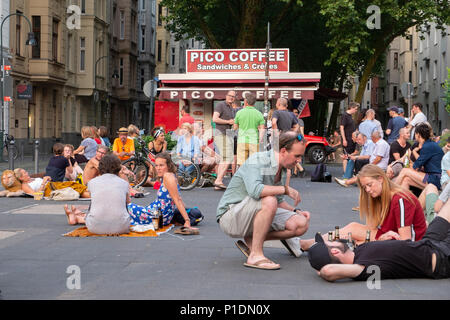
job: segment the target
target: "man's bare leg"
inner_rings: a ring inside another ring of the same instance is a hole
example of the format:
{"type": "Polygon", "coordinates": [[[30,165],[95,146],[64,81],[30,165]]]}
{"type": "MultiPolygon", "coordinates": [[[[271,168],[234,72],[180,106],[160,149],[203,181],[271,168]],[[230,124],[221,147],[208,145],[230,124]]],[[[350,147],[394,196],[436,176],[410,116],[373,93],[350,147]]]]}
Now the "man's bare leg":
{"type": "MultiPolygon", "coordinates": [[[[262,199],[262,209],[256,213],[253,224],[253,233],[250,250],[251,249],[250,255],[247,260],[247,264],[253,265],[259,261],[267,259],[264,255],[263,250],[263,244],[266,239],[268,233],[277,209],[278,204],[277,202],[277,198],[273,196],[267,196],[262,199]]],[[[274,263],[267,262],[260,265],[262,267],[266,266],[270,268],[275,267],[279,267],[279,265],[274,263]]]]}

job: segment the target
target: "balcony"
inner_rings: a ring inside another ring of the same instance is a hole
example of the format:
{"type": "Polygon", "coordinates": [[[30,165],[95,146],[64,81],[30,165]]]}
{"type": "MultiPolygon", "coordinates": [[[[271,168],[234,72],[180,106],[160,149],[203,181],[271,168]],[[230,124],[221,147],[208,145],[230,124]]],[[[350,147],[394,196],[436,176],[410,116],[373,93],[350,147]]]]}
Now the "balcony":
{"type": "Polygon", "coordinates": [[[64,83],[67,80],[65,72],[65,64],[44,59],[29,59],[29,72],[33,81],[48,81],[64,83]]]}

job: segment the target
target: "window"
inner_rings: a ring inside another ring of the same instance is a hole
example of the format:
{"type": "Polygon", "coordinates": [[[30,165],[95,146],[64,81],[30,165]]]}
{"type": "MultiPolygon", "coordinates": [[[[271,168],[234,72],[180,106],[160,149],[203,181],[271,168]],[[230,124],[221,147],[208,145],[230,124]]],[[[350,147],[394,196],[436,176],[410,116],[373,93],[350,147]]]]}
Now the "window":
{"type": "Polygon", "coordinates": [[[145,83],[145,69],[141,69],[140,80],[140,84],[141,90],[143,90],[145,83]]]}
{"type": "Polygon", "coordinates": [[[117,8],[114,5],[113,9],[112,20],[113,27],[112,25],[112,31],[113,37],[117,37],[117,8]]]}
{"type": "Polygon", "coordinates": [[[393,100],[396,101],[397,101],[398,90],[397,86],[393,86],[393,100]]]}
{"type": "Polygon", "coordinates": [[[41,17],[39,16],[32,16],[32,25],[33,31],[37,44],[36,46],[32,46],[32,58],[37,58],[38,60],[41,56],[40,55],[40,47],[41,27],[41,17]]]}
{"type": "Polygon", "coordinates": [[[155,40],[155,31],[152,27],[151,32],[151,41],[150,45],[151,49],[151,54],[154,55],[155,53],[155,44],[154,46],[155,40]]]}
{"type": "Polygon", "coordinates": [[[370,90],[370,79],[367,83],[367,90],[370,90]]]}
{"type": "Polygon", "coordinates": [[[413,49],[413,39],[412,34],[409,38],[409,50],[412,51],[413,49]]]}
{"type": "Polygon", "coordinates": [[[419,78],[419,84],[422,84],[422,73],[423,69],[421,66],[419,70],[419,76],[418,74],[419,78]]]}
{"type": "Polygon", "coordinates": [[[158,61],[161,62],[162,50],[162,40],[158,40],[157,56],[158,61]]]}
{"type": "Polygon", "coordinates": [[[84,13],[82,14],[86,13],[86,2],[85,0],[81,0],[81,13],[84,13]]]}
{"type": "Polygon", "coordinates": [[[152,15],[155,16],[156,14],[156,0],[152,0],[152,15]]]}
{"type": "Polygon", "coordinates": [[[433,78],[434,80],[437,79],[437,72],[438,64],[437,60],[434,60],[433,67],[433,78]]]}
{"type": "Polygon", "coordinates": [[[140,36],[141,42],[141,51],[145,51],[146,46],[145,39],[145,26],[142,26],[141,29],[141,38],[140,36]]]}
{"type": "Polygon", "coordinates": [[[434,37],[434,45],[437,45],[438,41],[438,34],[439,30],[435,28],[434,37]]]}
{"type": "Polygon", "coordinates": [[[66,60],[67,65],[67,69],[70,71],[72,71],[72,41],[73,37],[71,33],[68,33],[67,48],[67,62],[66,60]]]}
{"type": "Polygon", "coordinates": [[[52,28],[52,60],[56,62],[58,61],[58,33],[59,21],[55,19],[53,19],[52,28]]]}
{"type": "Polygon", "coordinates": [[[162,26],[162,6],[160,5],[158,5],[158,26],[162,26]]]}
{"type": "Polygon", "coordinates": [[[80,40],[80,71],[84,72],[85,70],[86,64],[85,66],[86,60],[85,62],[86,54],[86,39],[83,37],[81,37],[80,40]]]}
{"type": "Polygon", "coordinates": [[[137,42],[137,27],[136,23],[137,19],[136,18],[136,14],[132,13],[131,16],[131,41],[136,42],[137,42]]]}
{"type": "Polygon", "coordinates": [[[412,83],[412,71],[409,71],[409,74],[408,81],[412,83]]]}
{"type": "Polygon", "coordinates": [[[124,80],[124,59],[122,58],[120,58],[119,69],[119,85],[122,86],[123,86],[124,80]]]}
{"type": "Polygon", "coordinates": [[[122,41],[125,37],[125,14],[124,10],[120,10],[120,38],[122,41]]]}
{"type": "MultiPolygon", "coordinates": [[[[21,54],[21,16],[16,15],[16,55],[20,56],[21,54]]],[[[17,13],[22,13],[18,11],[17,11],[17,13]]]]}
{"type": "Polygon", "coordinates": [[[146,7],[146,2],[145,4],[146,0],[142,0],[140,1],[141,3],[141,10],[145,11],[146,7]]]}
{"type": "Polygon", "coordinates": [[[175,51],[175,47],[172,47],[171,50],[171,65],[174,66],[175,66],[175,60],[176,56],[175,51]]]}
{"type": "Polygon", "coordinates": [[[393,67],[394,69],[398,69],[398,54],[396,51],[394,54],[394,58],[393,67]]]}

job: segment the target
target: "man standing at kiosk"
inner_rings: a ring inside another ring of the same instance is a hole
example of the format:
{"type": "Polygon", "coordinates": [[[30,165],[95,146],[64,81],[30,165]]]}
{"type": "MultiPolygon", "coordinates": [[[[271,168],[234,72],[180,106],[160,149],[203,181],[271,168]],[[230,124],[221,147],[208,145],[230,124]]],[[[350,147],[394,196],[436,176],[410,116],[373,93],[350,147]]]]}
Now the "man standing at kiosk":
{"type": "Polygon", "coordinates": [[[232,162],[234,157],[233,153],[234,141],[231,130],[234,123],[234,116],[232,104],[236,97],[236,91],[230,90],[227,94],[225,100],[217,104],[215,108],[214,107],[213,119],[212,119],[215,124],[214,141],[220,154],[221,160],[217,168],[217,178],[214,183],[215,190],[225,190],[226,188],[222,181],[229,166],[232,162]]]}

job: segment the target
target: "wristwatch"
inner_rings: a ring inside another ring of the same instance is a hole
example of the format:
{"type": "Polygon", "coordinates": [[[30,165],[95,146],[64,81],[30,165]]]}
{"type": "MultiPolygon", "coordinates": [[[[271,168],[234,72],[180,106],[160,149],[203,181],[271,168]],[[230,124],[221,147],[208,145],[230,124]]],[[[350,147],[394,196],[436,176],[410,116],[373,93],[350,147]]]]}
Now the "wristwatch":
{"type": "Polygon", "coordinates": [[[295,212],[299,211],[299,212],[303,211],[299,208],[295,208],[294,211],[295,212]]]}

